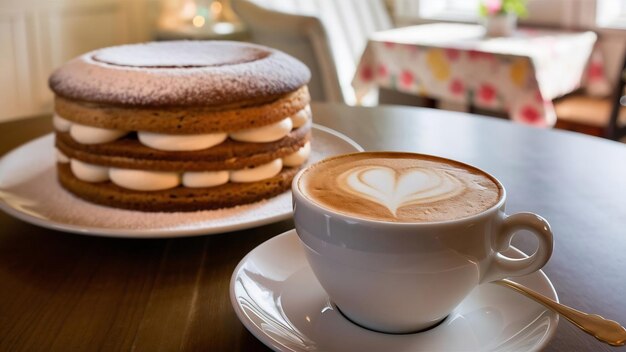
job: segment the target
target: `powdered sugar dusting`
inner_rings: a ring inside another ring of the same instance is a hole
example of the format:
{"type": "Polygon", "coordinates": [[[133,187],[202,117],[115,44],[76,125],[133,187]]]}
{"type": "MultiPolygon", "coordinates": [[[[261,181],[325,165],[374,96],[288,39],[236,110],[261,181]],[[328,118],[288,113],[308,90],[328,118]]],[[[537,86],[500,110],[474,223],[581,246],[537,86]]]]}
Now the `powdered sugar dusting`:
{"type": "Polygon", "coordinates": [[[233,65],[245,63],[261,59],[271,54],[271,52],[260,47],[237,44],[230,42],[213,42],[209,45],[201,42],[187,41],[180,42],[158,42],[112,47],[96,51],[91,57],[96,61],[112,65],[151,68],[199,67],[233,65]]]}
{"type": "MultiPolygon", "coordinates": [[[[268,200],[228,209],[180,213],[148,213],[111,208],[97,205],[78,199],[60,187],[57,181],[54,160],[53,135],[48,135],[31,142],[8,155],[0,161],[0,207],[10,213],[27,221],[48,227],[86,234],[101,234],[120,237],[172,237],[218,233],[257,226],[291,217],[291,193],[287,192],[268,200]]],[[[333,155],[357,151],[352,141],[342,139],[331,133],[314,127],[313,134],[313,149],[309,163],[333,155]]]]}
{"type": "Polygon", "coordinates": [[[267,99],[292,92],[307,84],[310,79],[310,72],[304,64],[292,57],[274,49],[251,44],[236,42],[196,41],[177,41],[139,44],[100,49],[83,55],[70,61],[54,72],[49,81],[50,88],[57,94],[67,98],[98,103],[137,106],[212,106],[267,99]]]}

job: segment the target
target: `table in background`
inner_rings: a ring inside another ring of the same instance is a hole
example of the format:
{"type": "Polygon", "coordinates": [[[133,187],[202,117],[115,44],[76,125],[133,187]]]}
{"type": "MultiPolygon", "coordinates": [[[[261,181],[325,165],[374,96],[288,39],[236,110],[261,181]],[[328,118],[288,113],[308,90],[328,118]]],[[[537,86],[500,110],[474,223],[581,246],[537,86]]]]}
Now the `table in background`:
{"type": "Polygon", "coordinates": [[[552,126],[557,122],[552,100],[579,88],[583,81],[597,93],[608,92],[608,83],[604,77],[602,61],[599,51],[593,51],[597,36],[592,32],[570,32],[550,30],[520,29],[512,37],[484,38],[484,27],[479,25],[439,23],[407,27],[378,32],[370,39],[358,65],[352,84],[359,99],[368,94],[373,88],[380,87],[396,90],[400,92],[499,111],[508,111],[511,120],[539,126],[552,126]],[[594,60],[587,71],[586,68],[592,53],[594,60]]]}
{"type": "MultiPolygon", "coordinates": [[[[232,271],[243,256],[261,242],[294,227],[291,220],[247,230],[201,237],[152,240],[101,238],[68,234],[33,226],[0,213],[0,351],[156,350],[263,351],[269,350],[253,337],[237,319],[229,301],[229,282],[232,271]]],[[[532,128],[504,121],[439,110],[402,107],[356,108],[326,104],[313,104],[314,119],[353,138],[367,150],[401,150],[434,154],[474,164],[498,177],[508,189],[508,212],[533,211],[545,216],[551,222],[555,235],[555,251],[545,270],[564,303],[626,323],[626,306],[622,303],[626,288],[626,181],[626,145],[573,133],[532,128]]],[[[48,117],[0,124],[0,154],[52,129],[48,117]]],[[[562,320],[546,351],[614,351],[562,320]]],[[[514,244],[527,252],[533,249],[530,237],[516,236],[514,244]]]]}

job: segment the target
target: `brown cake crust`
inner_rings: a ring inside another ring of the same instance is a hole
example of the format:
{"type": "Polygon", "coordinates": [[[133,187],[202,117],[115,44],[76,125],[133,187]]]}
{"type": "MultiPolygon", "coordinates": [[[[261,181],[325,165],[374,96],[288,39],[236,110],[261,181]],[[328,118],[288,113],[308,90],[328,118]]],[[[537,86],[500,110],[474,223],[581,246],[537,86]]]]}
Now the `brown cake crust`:
{"type": "Polygon", "coordinates": [[[311,138],[311,121],[305,125],[292,131],[285,137],[275,142],[267,143],[249,143],[239,142],[229,139],[218,145],[207,149],[196,151],[162,151],[144,146],[133,136],[128,136],[122,139],[109,143],[89,145],[79,143],[73,140],[68,133],[56,132],[55,144],[57,148],[67,156],[87,163],[112,167],[135,169],[165,171],[203,171],[232,170],[261,165],[295,152],[305,145],[311,138]]]}
{"type": "Polygon", "coordinates": [[[66,119],[80,124],[97,127],[130,131],[147,131],[160,133],[183,134],[195,134],[221,132],[229,132],[268,125],[279,121],[298,112],[310,103],[308,88],[304,86],[264,104],[250,105],[235,104],[228,106],[213,107],[209,106],[173,107],[154,108],[148,107],[138,108],[73,100],[60,96],[55,96],[55,112],[66,119]]]}
{"type": "Polygon", "coordinates": [[[220,186],[208,188],[194,188],[178,187],[167,190],[150,192],[129,190],[119,187],[111,182],[90,183],[79,180],[72,174],[69,164],[57,163],[57,173],[60,184],[71,193],[90,202],[112,207],[151,212],[163,212],[192,211],[218,209],[251,203],[273,197],[288,190],[292,180],[299,168],[285,168],[276,177],[253,183],[230,183],[220,186]]]}
{"type": "Polygon", "coordinates": [[[56,95],[69,99],[96,103],[140,107],[205,106],[221,106],[231,104],[253,105],[272,101],[307,84],[310,79],[310,72],[304,64],[289,55],[267,47],[241,42],[219,41],[172,41],[118,46],[100,49],[85,54],[66,63],[50,76],[49,85],[56,95]]]}

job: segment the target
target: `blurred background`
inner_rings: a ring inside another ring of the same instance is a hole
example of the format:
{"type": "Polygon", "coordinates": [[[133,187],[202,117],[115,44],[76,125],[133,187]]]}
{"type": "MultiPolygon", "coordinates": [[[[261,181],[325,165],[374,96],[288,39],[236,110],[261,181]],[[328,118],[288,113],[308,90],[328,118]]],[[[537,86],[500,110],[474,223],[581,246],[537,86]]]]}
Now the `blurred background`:
{"type": "MultiPolygon", "coordinates": [[[[156,40],[191,39],[241,40],[255,42],[279,48],[299,58],[311,68],[315,79],[310,86],[314,100],[337,101],[352,105],[359,104],[396,103],[462,110],[467,108],[441,98],[435,102],[412,95],[381,91],[380,98],[376,95],[358,99],[352,83],[369,37],[377,31],[419,24],[440,23],[485,23],[484,8],[494,1],[474,0],[167,0],[0,0],[0,121],[50,113],[52,108],[52,95],[47,86],[47,78],[54,69],[73,57],[100,47],[156,40]]],[[[565,31],[592,31],[598,36],[593,48],[601,55],[600,68],[607,81],[594,88],[593,101],[604,99],[608,110],[622,71],[626,49],[626,0],[529,0],[523,2],[525,13],[518,16],[517,21],[521,27],[565,31]]],[[[608,118],[588,122],[604,128],[608,118]]],[[[609,114],[592,107],[592,113],[609,114]]],[[[590,107],[593,102],[585,101],[583,106],[590,107]]]]}

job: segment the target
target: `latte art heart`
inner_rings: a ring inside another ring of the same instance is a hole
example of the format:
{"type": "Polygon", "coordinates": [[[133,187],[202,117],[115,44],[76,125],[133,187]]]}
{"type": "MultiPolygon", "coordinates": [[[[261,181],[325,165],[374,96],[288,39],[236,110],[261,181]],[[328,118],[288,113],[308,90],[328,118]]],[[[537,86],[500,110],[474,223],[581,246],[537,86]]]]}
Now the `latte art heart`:
{"type": "Polygon", "coordinates": [[[341,174],[338,180],[341,189],[355,196],[370,200],[386,207],[396,218],[398,209],[410,205],[416,205],[434,202],[451,198],[460,194],[465,188],[464,183],[443,170],[428,168],[416,168],[404,169],[400,172],[385,166],[363,166],[353,168],[341,174]]]}
{"type": "Polygon", "coordinates": [[[488,174],[472,166],[451,160],[434,156],[399,152],[361,152],[328,158],[308,167],[294,183],[299,191],[313,204],[333,213],[337,213],[354,218],[387,222],[422,223],[445,221],[460,219],[475,215],[495,207],[502,198],[503,191],[498,181],[488,174]]]}

